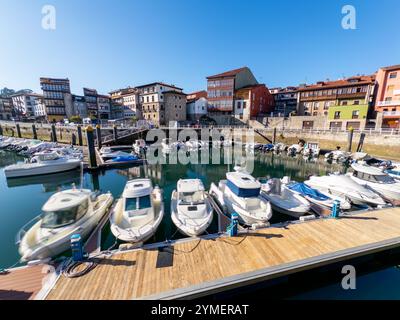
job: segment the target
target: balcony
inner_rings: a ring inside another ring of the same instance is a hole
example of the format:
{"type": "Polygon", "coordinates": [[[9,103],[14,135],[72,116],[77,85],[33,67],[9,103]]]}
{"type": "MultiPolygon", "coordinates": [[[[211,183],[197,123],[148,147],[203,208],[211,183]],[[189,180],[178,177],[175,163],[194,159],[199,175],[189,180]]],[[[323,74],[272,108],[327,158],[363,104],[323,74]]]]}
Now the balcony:
{"type": "Polygon", "coordinates": [[[391,101],[379,101],[378,104],[379,107],[388,106],[400,106],[400,100],[393,100],[391,101]]]}
{"type": "Polygon", "coordinates": [[[384,117],[400,117],[400,111],[384,111],[383,114],[384,117]]]}

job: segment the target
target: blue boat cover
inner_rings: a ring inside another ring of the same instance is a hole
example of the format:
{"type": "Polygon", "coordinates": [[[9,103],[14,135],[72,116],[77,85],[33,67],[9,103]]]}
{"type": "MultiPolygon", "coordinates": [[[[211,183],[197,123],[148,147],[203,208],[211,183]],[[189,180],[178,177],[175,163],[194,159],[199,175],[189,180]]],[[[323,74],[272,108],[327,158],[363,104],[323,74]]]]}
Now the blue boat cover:
{"type": "Polygon", "coordinates": [[[394,170],[390,170],[392,169],[384,171],[386,172],[386,173],[400,176],[400,171],[394,170]]]}
{"type": "Polygon", "coordinates": [[[317,190],[310,187],[303,183],[295,183],[288,185],[288,188],[299,193],[304,196],[308,196],[316,200],[323,201],[330,199],[329,197],[321,193],[317,190]]]}
{"type": "Polygon", "coordinates": [[[234,183],[229,180],[227,182],[227,187],[235,194],[240,197],[248,198],[251,197],[258,197],[260,193],[260,189],[262,188],[248,189],[240,188],[234,184],[234,183]]]}
{"type": "Polygon", "coordinates": [[[134,161],[139,159],[137,158],[139,157],[131,155],[133,156],[119,156],[113,159],[112,158],[112,162],[121,162],[134,161]]]}

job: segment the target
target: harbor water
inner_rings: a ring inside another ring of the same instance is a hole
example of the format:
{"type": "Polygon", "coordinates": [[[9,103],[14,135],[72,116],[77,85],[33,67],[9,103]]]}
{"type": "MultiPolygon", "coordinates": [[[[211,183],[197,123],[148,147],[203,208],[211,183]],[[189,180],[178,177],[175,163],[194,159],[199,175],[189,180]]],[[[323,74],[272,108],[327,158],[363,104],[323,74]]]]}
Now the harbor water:
{"type": "MultiPolygon", "coordinates": [[[[21,157],[12,152],[0,151],[0,268],[9,267],[19,260],[18,250],[15,241],[15,236],[21,227],[39,214],[43,205],[51,195],[61,189],[71,188],[74,183],[78,188],[82,184],[84,188],[105,192],[110,191],[115,199],[120,197],[126,182],[130,179],[141,177],[148,177],[152,179],[154,185],[159,185],[163,191],[163,195],[166,213],[162,222],[154,237],[150,239],[148,243],[177,239],[183,237],[177,231],[170,218],[170,198],[178,180],[182,178],[198,178],[202,180],[207,190],[212,182],[216,183],[225,177],[226,172],[233,169],[232,165],[220,164],[167,164],[158,164],[111,170],[94,173],[85,173],[82,180],[78,171],[46,176],[17,179],[6,179],[3,170],[5,166],[25,160],[21,157]]],[[[303,292],[299,291],[294,291],[288,294],[285,298],[313,299],[318,298],[400,299],[400,290],[396,290],[396,283],[400,285],[400,270],[390,263],[378,269],[367,270],[357,280],[358,288],[363,290],[344,291],[339,283],[321,283],[303,292]]],[[[299,157],[292,158],[285,155],[261,154],[256,153],[254,157],[254,169],[252,173],[254,177],[275,177],[280,178],[287,176],[296,181],[304,181],[311,175],[324,175],[328,173],[347,170],[340,165],[327,163],[322,159],[310,161],[299,157]]],[[[108,248],[116,242],[107,225],[103,232],[103,249],[108,248]]],[[[274,213],[271,223],[288,220],[291,218],[274,213]]],[[[217,231],[217,217],[207,231],[212,234],[217,231]]]]}

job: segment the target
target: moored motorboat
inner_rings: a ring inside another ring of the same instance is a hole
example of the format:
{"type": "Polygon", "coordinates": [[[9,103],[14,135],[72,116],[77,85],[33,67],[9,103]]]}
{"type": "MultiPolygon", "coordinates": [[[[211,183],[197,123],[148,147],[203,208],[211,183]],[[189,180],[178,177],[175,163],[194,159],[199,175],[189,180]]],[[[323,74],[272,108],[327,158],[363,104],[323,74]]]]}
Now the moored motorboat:
{"type": "Polygon", "coordinates": [[[79,168],[82,160],[65,156],[61,156],[55,152],[43,152],[37,154],[32,158],[28,161],[24,163],[18,163],[13,165],[7,166],[4,170],[5,176],[8,178],[24,177],[29,176],[42,175],[63,172],[73,170],[79,168]]]}
{"type": "Polygon", "coordinates": [[[65,190],[52,195],[42,208],[42,214],[30,222],[21,229],[17,236],[17,242],[19,246],[19,252],[21,256],[21,261],[43,260],[48,258],[52,258],[64,252],[70,248],[70,239],[73,234],[79,233],[85,239],[96,226],[112,204],[113,198],[110,193],[97,195],[90,190],[72,188],[74,189],[65,190]]]}
{"type": "Polygon", "coordinates": [[[277,178],[273,178],[268,180],[261,184],[261,195],[267,199],[270,203],[272,205],[272,209],[280,213],[288,215],[297,218],[306,214],[310,211],[310,203],[304,198],[300,196],[287,187],[285,181],[287,180],[286,178],[282,180],[277,178]]]}
{"type": "Polygon", "coordinates": [[[371,189],[380,195],[384,198],[390,201],[400,201],[400,181],[397,180],[390,176],[381,169],[364,164],[358,163],[352,163],[350,167],[354,170],[349,175],[355,182],[361,185],[371,189]]]}
{"type": "Polygon", "coordinates": [[[312,188],[316,189],[320,192],[330,197],[334,196],[342,198],[349,200],[352,204],[359,205],[363,205],[382,206],[387,203],[377,194],[371,190],[366,188],[352,180],[349,176],[340,174],[332,174],[325,176],[312,176],[306,181],[304,183],[312,188]]]}
{"type": "Polygon", "coordinates": [[[210,192],[225,210],[227,214],[237,213],[241,222],[247,225],[266,225],[273,214],[269,201],[264,198],[260,195],[261,187],[261,183],[249,174],[244,172],[228,172],[226,175],[227,180],[221,180],[218,185],[211,183],[210,192]]]}
{"type": "Polygon", "coordinates": [[[134,243],[147,241],[150,237],[154,235],[164,216],[164,207],[161,188],[157,187],[153,188],[151,180],[147,178],[142,178],[133,180],[127,182],[121,198],[117,202],[111,214],[110,219],[111,230],[114,236],[122,241],[134,243]]]}
{"type": "Polygon", "coordinates": [[[180,179],[177,183],[177,189],[172,192],[171,199],[171,219],[180,232],[188,236],[198,236],[204,233],[211,223],[213,218],[213,209],[208,198],[207,198],[202,180],[197,179],[180,179]]]}

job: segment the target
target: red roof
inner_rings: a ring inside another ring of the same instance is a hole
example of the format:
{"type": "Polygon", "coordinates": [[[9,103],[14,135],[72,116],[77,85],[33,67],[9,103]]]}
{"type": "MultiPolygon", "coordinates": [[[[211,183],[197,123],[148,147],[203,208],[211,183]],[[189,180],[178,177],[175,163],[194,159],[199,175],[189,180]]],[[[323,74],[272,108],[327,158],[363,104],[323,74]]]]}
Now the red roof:
{"type": "Polygon", "coordinates": [[[302,91],[306,91],[314,89],[335,88],[335,87],[356,86],[362,84],[369,84],[374,82],[375,80],[375,75],[372,75],[368,76],[356,76],[341,80],[333,81],[322,81],[315,83],[317,84],[308,85],[304,87],[301,87],[297,90],[302,91]]]}
{"type": "Polygon", "coordinates": [[[207,91],[202,90],[204,91],[199,91],[187,94],[188,101],[197,100],[201,98],[207,98],[207,91]]]}
{"type": "Polygon", "coordinates": [[[243,67],[241,68],[232,70],[222,73],[207,77],[207,79],[219,78],[226,77],[233,77],[237,75],[239,73],[247,68],[248,67],[243,67]]]}
{"type": "Polygon", "coordinates": [[[392,65],[394,66],[383,67],[382,70],[387,71],[391,71],[400,69],[400,65],[392,65]]]}

